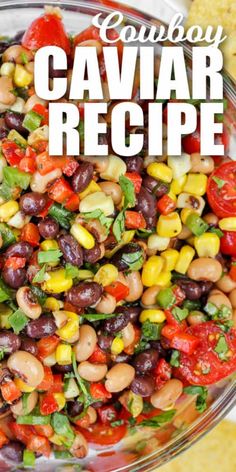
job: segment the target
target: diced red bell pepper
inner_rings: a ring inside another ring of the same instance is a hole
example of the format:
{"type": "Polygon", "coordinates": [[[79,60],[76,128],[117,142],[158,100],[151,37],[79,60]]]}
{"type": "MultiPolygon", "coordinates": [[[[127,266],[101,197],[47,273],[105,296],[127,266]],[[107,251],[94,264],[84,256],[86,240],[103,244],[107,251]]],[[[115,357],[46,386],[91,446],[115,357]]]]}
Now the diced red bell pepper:
{"type": "Polygon", "coordinates": [[[185,300],[186,296],[184,291],[177,285],[173,287],[172,286],[172,291],[175,297],[175,305],[180,305],[185,300]]]}
{"type": "Polygon", "coordinates": [[[23,157],[19,163],[18,167],[19,169],[20,170],[24,172],[33,174],[36,170],[36,166],[35,159],[33,159],[29,157],[23,157]]]}
{"type": "Polygon", "coordinates": [[[130,345],[125,348],[124,347],[124,352],[129,355],[132,355],[134,352],[135,348],[139,341],[141,337],[141,329],[134,325],[133,327],[135,332],[135,336],[134,340],[130,345]]]}
{"type": "Polygon", "coordinates": [[[55,335],[51,335],[53,336],[50,336],[40,339],[37,344],[38,348],[38,355],[37,357],[42,360],[52,354],[56,349],[60,341],[59,337],[55,335]]]}
{"type": "Polygon", "coordinates": [[[232,265],[231,266],[229,273],[230,278],[234,281],[236,281],[236,265],[234,264],[232,265]]]}
{"type": "Polygon", "coordinates": [[[82,428],[88,428],[90,424],[90,417],[88,413],[84,415],[80,418],[75,421],[76,426],[78,426],[82,428]]]}
{"type": "Polygon", "coordinates": [[[41,121],[41,126],[46,125],[48,125],[49,119],[49,112],[47,108],[43,105],[39,103],[37,105],[36,103],[32,109],[32,111],[33,111],[38,114],[42,116],[43,118],[42,123],[41,121]]]}
{"type": "Polygon", "coordinates": [[[100,382],[96,382],[98,383],[91,383],[90,386],[90,393],[93,398],[98,400],[105,401],[108,399],[112,398],[112,394],[106,390],[105,386],[100,382]]]}
{"type": "Polygon", "coordinates": [[[24,156],[24,152],[21,147],[16,144],[15,142],[9,141],[4,141],[1,146],[3,154],[10,166],[14,167],[18,166],[21,160],[24,156]]]}
{"type": "Polygon", "coordinates": [[[28,222],[23,228],[21,232],[20,239],[29,243],[31,246],[35,247],[39,245],[40,236],[38,228],[34,223],[28,222]]]}
{"type": "Polygon", "coordinates": [[[31,146],[27,146],[25,153],[25,157],[27,157],[35,160],[37,155],[35,151],[31,146]]]}
{"type": "Polygon", "coordinates": [[[67,156],[59,156],[61,157],[55,156],[49,156],[48,151],[43,151],[45,152],[40,153],[36,158],[37,169],[41,175],[45,175],[54,170],[57,168],[62,169],[66,165],[68,160],[67,156]]]}
{"type": "Polygon", "coordinates": [[[32,50],[37,50],[42,47],[47,46],[57,46],[61,48],[69,55],[71,49],[70,42],[69,38],[66,32],[61,18],[57,14],[53,13],[45,13],[44,15],[37,18],[32,22],[24,34],[22,41],[22,45],[26,48],[32,50]]]}
{"type": "Polygon", "coordinates": [[[172,199],[166,194],[165,194],[158,200],[157,205],[157,209],[161,214],[166,215],[167,215],[173,211],[176,207],[176,202],[172,199]]]}
{"type": "Polygon", "coordinates": [[[42,396],[40,402],[40,413],[43,415],[48,415],[53,413],[57,411],[59,407],[58,408],[58,404],[53,394],[54,393],[47,393],[43,395],[42,396]]]}
{"type": "Polygon", "coordinates": [[[33,146],[35,150],[39,153],[41,153],[47,150],[48,146],[48,141],[44,140],[40,140],[42,141],[35,142],[33,146]]]}
{"type": "Polygon", "coordinates": [[[6,259],[5,266],[7,268],[11,268],[15,270],[19,269],[24,267],[26,262],[26,258],[14,256],[13,256],[6,259]]]}
{"type": "Polygon", "coordinates": [[[182,331],[186,329],[187,328],[187,324],[185,320],[179,321],[175,318],[171,311],[172,310],[164,310],[166,318],[166,320],[168,324],[173,326],[177,328],[178,331],[182,331]]]}
{"type": "Polygon", "coordinates": [[[94,363],[107,363],[107,356],[105,352],[101,350],[99,346],[97,344],[95,348],[95,349],[92,355],[90,356],[89,361],[89,362],[94,363]]]}
{"type": "Polygon", "coordinates": [[[59,393],[63,392],[63,383],[62,374],[54,374],[53,377],[53,383],[49,390],[50,393],[59,393]]]}
{"type": "Polygon", "coordinates": [[[47,391],[50,390],[53,385],[54,380],[51,368],[47,366],[43,366],[44,368],[44,377],[41,383],[37,386],[37,390],[47,391]]]}
{"type": "Polygon", "coordinates": [[[49,457],[51,453],[51,449],[50,444],[48,439],[42,436],[38,435],[32,435],[29,439],[28,437],[27,445],[27,449],[36,453],[41,454],[44,456],[49,457]]]}
{"type": "Polygon", "coordinates": [[[2,430],[0,430],[0,448],[1,448],[10,441],[9,440],[8,438],[2,430]]]}
{"type": "Polygon", "coordinates": [[[125,213],[125,227],[128,229],[145,229],[146,227],[146,221],[142,214],[138,212],[134,211],[126,210],[125,213]]]}
{"type": "Polygon", "coordinates": [[[48,200],[43,210],[43,211],[40,212],[38,216],[42,218],[45,218],[48,214],[50,208],[53,204],[53,201],[49,199],[48,200]]]}
{"type": "Polygon", "coordinates": [[[66,162],[62,169],[63,173],[64,174],[68,177],[70,177],[74,174],[76,170],[79,166],[78,162],[72,157],[68,157],[66,162]]]}
{"type": "Polygon", "coordinates": [[[157,389],[159,389],[171,378],[172,368],[168,362],[164,359],[160,359],[160,360],[158,363],[156,368],[154,369],[155,381],[157,389]]]}
{"type": "Polygon", "coordinates": [[[115,409],[113,405],[105,405],[103,406],[98,408],[97,411],[100,419],[102,423],[107,425],[114,421],[118,420],[118,413],[115,409]]]}
{"type": "Polygon", "coordinates": [[[171,346],[172,348],[180,351],[190,355],[192,354],[200,342],[198,338],[194,336],[187,333],[182,332],[180,333],[176,333],[171,340],[171,346]]]}
{"type": "Polygon", "coordinates": [[[179,325],[167,324],[165,324],[161,331],[162,336],[163,336],[169,340],[172,340],[175,335],[180,332],[180,328],[179,325]]]}
{"type": "Polygon", "coordinates": [[[0,387],[2,395],[3,398],[6,402],[11,403],[20,398],[22,394],[22,393],[20,390],[12,380],[1,385],[0,387]]]}
{"type": "Polygon", "coordinates": [[[34,428],[35,432],[39,435],[48,438],[50,438],[54,433],[53,429],[51,425],[47,424],[48,425],[35,425],[34,428]]]}
{"type": "Polygon", "coordinates": [[[74,193],[69,183],[62,177],[60,177],[52,184],[48,192],[48,196],[53,200],[59,203],[64,203],[71,197],[72,197],[74,193]]]}
{"type": "Polygon", "coordinates": [[[126,172],[125,175],[125,177],[129,179],[133,184],[134,185],[135,193],[139,193],[141,188],[142,182],[142,178],[140,174],[136,172],[126,172]]]}
{"type": "Polygon", "coordinates": [[[115,298],[117,302],[122,300],[126,298],[129,294],[129,287],[125,285],[118,281],[117,282],[113,282],[113,283],[109,285],[104,287],[104,290],[115,298]]]}
{"type": "Polygon", "coordinates": [[[35,431],[34,432],[34,427],[29,425],[21,425],[14,422],[11,422],[9,425],[12,432],[16,439],[26,444],[29,439],[35,431]]]}
{"type": "Polygon", "coordinates": [[[70,211],[74,211],[78,210],[80,201],[80,199],[79,197],[75,192],[66,202],[64,206],[65,206],[66,209],[70,211]]]}

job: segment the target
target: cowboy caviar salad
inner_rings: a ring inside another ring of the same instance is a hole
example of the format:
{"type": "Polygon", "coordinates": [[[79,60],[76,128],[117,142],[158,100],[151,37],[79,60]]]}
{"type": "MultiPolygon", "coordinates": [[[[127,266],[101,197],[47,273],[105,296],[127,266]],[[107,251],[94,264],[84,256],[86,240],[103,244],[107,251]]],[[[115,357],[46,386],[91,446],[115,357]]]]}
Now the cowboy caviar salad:
{"type": "MultiPolygon", "coordinates": [[[[85,457],[90,446],[96,449],[115,445],[125,436],[130,427],[155,428],[171,421],[181,398],[191,396],[199,413],[207,408],[208,387],[233,373],[236,368],[236,332],[234,328],[236,302],[236,163],[228,159],[200,155],[200,126],[194,133],[183,138],[181,156],[150,157],[145,153],[124,159],[111,153],[108,157],[54,157],[48,155],[48,103],[36,96],[34,89],[34,52],[45,44],[61,46],[72,59],[75,45],[95,45],[99,53],[102,81],[106,82],[100,38],[96,27],[91,27],[69,39],[57,10],[52,10],[35,20],[26,32],[0,41],[1,64],[0,69],[0,304],[0,454],[7,460],[33,467],[37,457],[53,454],[56,458],[85,457]]],[[[224,144],[227,152],[228,132],[226,128],[218,140],[224,144]]],[[[61,72],[50,67],[50,78],[57,77],[61,72]]],[[[132,100],[139,102],[138,80],[132,100]]],[[[167,118],[166,106],[163,115],[164,131],[167,118]]],[[[82,117],[84,102],[78,104],[82,117]]],[[[141,129],[133,128],[128,131],[137,134],[141,129]]],[[[158,59],[154,73],[158,80],[158,59]]],[[[109,145],[109,134],[104,138],[109,145]]],[[[117,45],[122,52],[122,42],[117,45]]],[[[109,114],[104,118],[109,123],[109,114]]]]}

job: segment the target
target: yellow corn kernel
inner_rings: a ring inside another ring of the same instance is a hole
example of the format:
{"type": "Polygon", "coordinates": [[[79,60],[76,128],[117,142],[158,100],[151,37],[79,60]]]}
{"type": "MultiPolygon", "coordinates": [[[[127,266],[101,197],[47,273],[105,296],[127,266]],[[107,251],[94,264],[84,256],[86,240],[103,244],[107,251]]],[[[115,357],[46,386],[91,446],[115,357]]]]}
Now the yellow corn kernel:
{"type": "Polygon", "coordinates": [[[29,73],[25,68],[25,67],[19,64],[16,64],[14,74],[14,82],[16,86],[21,87],[26,87],[32,82],[33,78],[33,74],[29,73]]]}
{"type": "Polygon", "coordinates": [[[70,345],[68,344],[59,344],[56,349],[56,360],[59,365],[64,365],[69,364],[71,363],[72,349],[70,345]]]}
{"type": "Polygon", "coordinates": [[[154,285],[156,285],[156,280],[158,277],[163,267],[164,263],[163,259],[159,256],[154,255],[154,256],[149,257],[149,259],[144,263],[142,273],[142,282],[144,286],[150,287],[154,285]]]}
{"type": "Polygon", "coordinates": [[[48,297],[45,302],[44,307],[46,309],[50,311],[56,311],[61,309],[59,308],[63,308],[63,302],[60,300],[55,299],[57,298],[52,297],[48,297]]]}
{"type": "Polygon", "coordinates": [[[221,230],[236,231],[236,217],[227,217],[229,218],[224,218],[220,220],[219,221],[219,226],[221,230]]]}
{"type": "Polygon", "coordinates": [[[76,313],[67,311],[63,311],[66,315],[68,319],[68,321],[65,326],[62,327],[56,331],[56,334],[63,340],[67,341],[79,332],[79,317],[76,313]]]}
{"type": "Polygon", "coordinates": [[[182,191],[199,196],[201,196],[205,194],[207,185],[207,176],[204,174],[197,174],[192,173],[188,174],[186,182],[182,191]]]}
{"type": "Polygon", "coordinates": [[[111,350],[112,354],[117,355],[121,353],[123,351],[124,347],[124,343],[122,339],[123,338],[115,337],[111,345],[111,350]]]}
{"type": "Polygon", "coordinates": [[[149,250],[160,251],[164,251],[168,247],[170,240],[170,238],[167,238],[161,237],[156,234],[151,234],[153,235],[150,235],[147,242],[147,246],[149,250]]]}
{"type": "Polygon", "coordinates": [[[44,251],[53,250],[57,250],[59,248],[58,244],[56,240],[52,240],[48,239],[49,240],[45,240],[40,244],[40,248],[44,251]]]}
{"type": "Polygon", "coordinates": [[[107,216],[111,215],[114,211],[114,203],[110,195],[106,195],[104,192],[100,191],[101,192],[95,192],[87,196],[80,202],[79,209],[80,212],[83,213],[91,212],[96,210],[99,209],[103,212],[105,216],[107,216]]]}
{"type": "Polygon", "coordinates": [[[182,226],[180,218],[177,212],[173,212],[166,215],[160,215],[158,220],[157,227],[157,232],[159,236],[173,238],[171,237],[176,237],[181,231],[182,230],[182,226]]]}
{"type": "Polygon", "coordinates": [[[154,162],[150,164],[149,164],[146,170],[147,170],[148,175],[149,175],[155,179],[157,180],[161,180],[167,183],[170,183],[172,179],[172,169],[166,165],[167,164],[154,162]]]}
{"type": "Polygon", "coordinates": [[[164,265],[163,269],[166,273],[167,272],[174,270],[175,268],[176,263],[179,256],[179,252],[175,249],[171,249],[171,248],[161,253],[161,256],[164,260],[164,265]]]}
{"type": "Polygon", "coordinates": [[[21,392],[25,393],[29,393],[35,390],[35,388],[28,385],[22,380],[19,378],[15,378],[14,382],[17,387],[21,390],[21,392]]]}
{"type": "Polygon", "coordinates": [[[163,311],[159,309],[146,309],[148,310],[143,310],[140,315],[139,320],[142,324],[143,323],[148,320],[151,322],[156,323],[161,323],[165,321],[166,317],[164,311],[163,311]]]}
{"type": "Polygon", "coordinates": [[[79,193],[80,200],[84,199],[87,195],[97,192],[101,191],[101,189],[97,183],[96,183],[93,179],[85,189],[83,192],[79,193]]]}
{"type": "Polygon", "coordinates": [[[62,393],[54,393],[53,395],[58,405],[58,411],[62,410],[64,407],[66,402],[65,395],[62,393]]]}
{"type": "Polygon", "coordinates": [[[12,200],[9,201],[5,203],[0,206],[0,221],[2,222],[6,222],[13,216],[17,213],[19,209],[19,205],[16,201],[12,200]]]}
{"type": "Polygon", "coordinates": [[[171,276],[171,272],[169,271],[162,271],[158,277],[157,277],[156,281],[156,285],[160,286],[161,287],[166,287],[170,286],[171,276]]]}
{"type": "Polygon", "coordinates": [[[95,240],[91,233],[88,232],[86,228],[84,228],[81,224],[77,223],[74,223],[71,227],[70,231],[72,235],[79,243],[83,248],[88,249],[92,249],[95,245],[95,240]]]}
{"type": "Polygon", "coordinates": [[[174,193],[173,194],[177,195],[181,193],[183,189],[187,179],[187,176],[185,175],[183,175],[177,179],[173,179],[172,183],[171,181],[170,191],[174,193]]]}
{"type": "Polygon", "coordinates": [[[101,267],[97,272],[94,277],[94,281],[104,286],[105,286],[109,285],[117,280],[118,276],[118,271],[117,267],[112,264],[106,264],[102,266],[101,267]]]}
{"type": "Polygon", "coordinates": [[[180,273],[183,274],[185,274],[186,273],[191,262],[195,254],[195,250],[191,247],[187,245],[186,245],[182,247],[179,254],[179,257],[175,266],[175,270],[180,273]]]}
{"type": "Polygon", "coordinates": [[[120,182],[119,181],[120,176],[125,174],[127,170],[127,167],[123,159],[115,155],[109,155],[108,157],[108,161],[106,169],[102,172],[100,172],[100,177],[105,180],[116,182],[120,182]]]}
{"type": "Polygon", "coordinates": [[[55,365],[56,363],[56,361],[55,352],[54,352],[45,358],[43,360],[44,365],[50,367],[55,365]]]}
{"type": "Polygon", "coordinates": [[[127,405],[128,405],[129,411],[132,415],[133,419],[134,418],[138,417],[141,413],[143,409],[143,399],[141,396],[141,395],[136,394],[131,391],[129,393],[127,405]]]}
{"type": "Polygon", "coordinates": [[[47,280],[44,281],[42,285],[42,289],[48,292],[55,293],[61,293],[68,290],[72,287],[73,283],[73,282],[72,278],[66,278],[66,276],[65,269],[58,269],[58,270],[47,272],[47,280]]]}
{"type": "Polygon", "coordinates": [[[167,195],[168,195],[170,199],[174,201],[176,203],[177,202],[177,198],[175,194],[170,190],[167,195]]]}
{"type": "Polygon", "coordinates": [[[80,269],[78,272],[78,277],[76,277],[80,280],[93,279],[94,275],[94,273],[92,271],[84,269],[80,269]]]}
{"type": "Polygon", "coordinates": [[[122,243],[122,244],[126,244],[130,243],[133,239],[135,235],[135,230],[128,230],[123,233],[122,240],[121,239],[122,243]]]}
{"type": "Polygon", "coordinates": [[[190,214],[195,213],[191,208],[183,208],[180,213],[181,220],[183,224],[186,224],[187,218],[188,218],[190,214]]]}
{"type": "Polygon", "coordinates": [[[214,257],[219,253],[220,245],[220,239],[217,234],[213,233],[207,233],[207,232],[199,236],[194,238],[194,246],[196,250],[199,257],[214,257]]]}

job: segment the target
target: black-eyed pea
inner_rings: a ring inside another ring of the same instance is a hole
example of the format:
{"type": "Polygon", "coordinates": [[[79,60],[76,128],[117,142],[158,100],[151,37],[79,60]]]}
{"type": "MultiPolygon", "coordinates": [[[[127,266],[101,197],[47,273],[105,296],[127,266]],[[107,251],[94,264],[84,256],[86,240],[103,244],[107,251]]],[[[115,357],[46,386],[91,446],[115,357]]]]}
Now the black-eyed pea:
{"type": "Polygon", "coordinates": [[[183,384],[180,380],[176,379],[169,379],[161,389],[152,394],[150,401],[153,406],[162,410],[164,410],[170,407],[175,404],[178,399],[182,394],[183,390],[183,384]]]}
{"type": "Polygon", "coordinates": [[[194,153],[192,154],[191,155],[191,172],[197,173],[199,172],[205,174],[210,174],[214,169],[214,161],[212,157],[208,156],[203,156],[198,153],[194,153]]]}
{"type": "Polygon", "coordinates": [[[142,296],[143,290],[143,286],[141,278],[140,273],[139,271],[133,271],[131,272],[125,276],[126,280],[126,284],[128,285],[129,289],[129,293],[127,297],[124,299],[128,302],[133,302],[137,300],[142,296]]]}
{"type": "Polygon", "coordinates": [[[70,451],[73,456],[77,458],[85,458],[88,453],[88,445],[86,440],[84,436],[80,432],[76,431],[76,435],[72,445],[70,449],[70,451]]]}
{"type": "Polygon", "coordinates": [[[19,307],[25,313],[27,317],[31,319],[35,319],[39,318],[42,312],[42,308],[40,304],[38,303],[37,299],[29,287],[25,286],[26,287],[21,287],[17,290],[16,297],[17,302],[19,307]]]}
{"type": "Polygon", "coordinates": [[[218,309],[222,308],[222,306],[226,306],[232,310],[232,305],[230,299],[221,291],[217,289],[212,289],[214,290],[211,290],[208,297],[207,302],[210,303],[214,304],[218,309]]]}
{"type": "Polygon", "coordinates": [[[130,365],[126,363],[119,363],[114,366],[107,372],[105,384],[107,391],[113,393],[120,392],[129,386],[132,382],[135,376],[135,368],[130,365]]]}
{"type": "Polygon", "coordinates": [[[79,339],[77,343],[74,348],[76,359],[79,362],[85,361],[91,356],[95,349],[97,341],[97,337],[96,332],[92,326],[85,324],[80,327],[79,339]]]}
{"type": "Polygon", "coordinates": [[[116,299],[111,295],[107,293],[103,293],[99,302],[96,306],[95,308],[97,313],[112,314],[114,311],[116,307],[116,299]]]}
{"type": "Polygon", "coordinates": [[[121,188],[119,184],[111,181],[107,181],[105,182],[100,182],[99,185],[101,188],[102,192],[104,192],[107,196],[111,196],[112,199],[115,205],[117,205],[121,202],[122,198],[122,192],[121,188]]]}
{"type": "Polygon", "coordinates": [[[156,298],[158,294],[161,289],[161,287],[157,285],[153,285],[153,286],[148,288],[144,291],[142,296],[141,301],[144,306],[152,306],[156,305],[156,298]]]}
{"type": "Polygon", "coordinates": [[[234,310],[235,308],[236,310],[236,288],[232,290],[229,294],[229,299],[234,310]]]}
{"type": "Polygon", "coordinates": [[[42,381],[44,377],[44,371],[42,363],[34,356],[27,352],[20,350],[12,354],[11,354],[7,361],[7,366],[9,370],[20,377],[25,383],[31,387],[37,387],[42,381]]]}
{"type": "Polygon", "coordinates": [[[106,374],[108,369],[106,364],[94,364],[87,361],[82,361],[78,366],[78,372],[81,377],[85,380],[89,381],[90,382],[98,382],[104,378],[106,374]]]}
{"type": "Polygon", "coordinates": [[[236,287],[236,282],[228,275],[226,274],[217,281],[216,285],[218,289],[226,293],[228,293],[235,289],[236,287]]]}
{"type": "Polygon", "coordinates": [[[29,414],[35,407],[37,403],[38,399],[38,392],[36,391],[30,392],[27,398],[27,402],[26,407],[24,407],[22,399],[21,399],[10,407],[13,414],[18,416],[23,415],[29,414]]]}
{"type": "Polygon", "coordinates": [[[90,424],[94,424],[96,422],[97,418],[97,413],[95,409],[91,406],[89,406],[87,410],[87,413],[89,417],[90,424]]]}
{"type": "Polygon", "coordinates": [[[206,281],[217,282],[221,278],[222,274],[222,266],[218,260],[207,257],[201,257],[192,261],[188,269],[187,273],[188,277],[193,280],[200,281],[206,281]]]}
{"type": "Polygon", "coordinates": [[[129,322],[126,327],[121,330],[122,338],[124,344],[124,348],[128,347],[130,345],[134,342],[135,338],[135,332],[133,324],[129,322]]]}
{"type": "Polygon", "coordinates": [[[213,226],[217,226],[219,219],[214,213],[208,213],[202,217],[204,218],[203,219],[208,225],[213,226]]]}

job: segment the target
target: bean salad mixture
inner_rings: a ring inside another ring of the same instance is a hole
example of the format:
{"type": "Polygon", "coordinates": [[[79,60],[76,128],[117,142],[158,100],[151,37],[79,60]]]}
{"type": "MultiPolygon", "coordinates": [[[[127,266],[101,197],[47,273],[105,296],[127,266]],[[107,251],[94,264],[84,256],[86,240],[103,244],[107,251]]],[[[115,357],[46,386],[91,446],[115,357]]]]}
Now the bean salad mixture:
{"type": "MultiPolygon", "coordinates": [[[[84,458],[90,448],[111,447],[125,437],[130,428],[157,428],[175,418],[176,407],[183,396],[192,398],[198,412],[202,413],[208,406],[208,387],[225,378],[236,370],[236,182],[236,163],[226,157],[200,156],[200,123],[195,133],[182,138],[182,156],[151,157],[145,153],[124,159],[111,152],[105,157],[68,156],[54,157],[48,155],[48,103],[36,96],[34,88],[34,53],[44,45],[57,45],[64,49],[72,64],[74,46],[96,46],[99,57],[102,81],[107,84],[98,29],[91,27],[72,37],[67,34],[57,9],[51,9],[34,21],[26,32],[0,41],[0,366],[0,455],[7,460],[33,467],[37,457],[53,454],[57,458],[84,458]]],[[[147,110],[147,102],[139,100],[138,72],[132,99],[147,110]]],[[[226,128],[217,141],[224,144],[227,153],[229,134],[226,128]]],[[[61,73],[50,64],[50,78],[58,77],[61,73]]],[[[127,135],[140,132],[140,128],[131,128],[127,122],[127,135]]],[[[165,105],[163,116],[164,130],[168,112],[165,105]]],[[[82,118],[84,101],[77,104],[82,118]]],[[[154,73],[158,81],[158,57],[154,73]]],[[[109,133],[101,138],[109,144],[109,133]]],[[[83,120],[78,129],[83,136],[83,120]]],[[[122,54],[122,42],[116,44],[122,54]]],[[[110,113],[115,103],[109,102],[110,113]]],[[[109,125],[109,113],[104,118],[109,125]]]]}

